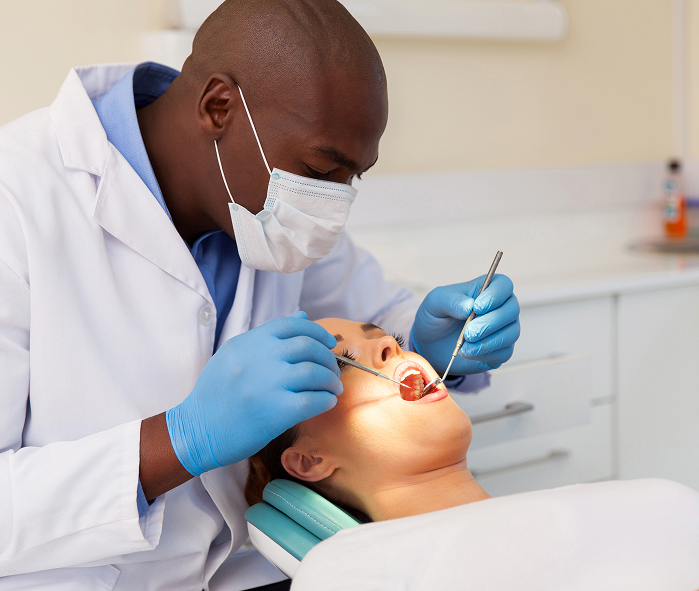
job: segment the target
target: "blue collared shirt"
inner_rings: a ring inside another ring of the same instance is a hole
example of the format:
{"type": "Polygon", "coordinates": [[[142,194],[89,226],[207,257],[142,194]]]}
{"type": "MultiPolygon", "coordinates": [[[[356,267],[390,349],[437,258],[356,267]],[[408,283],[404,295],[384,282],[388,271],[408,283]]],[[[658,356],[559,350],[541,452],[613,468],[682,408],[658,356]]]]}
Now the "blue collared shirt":
{"type": "MultiPolygon", "coordinates": [[[[92,102],[109,140],[133,168],[161,206],[168,217],[172,220],[156,178],[142,139],[136,113],[136,109],[150,104],[163,94],[179,74],[176,70],[153,62],[146,62],[133,68],[103,96],[92,102]]],[[[205,233],[196,240],[190,250],[200,270],[215,304],[217,315],[214,350],[218,344],[222,328],[233,304],[241,265],[235,241],[222,230],[205,233]]]]}
{"type": "MultiPolygon", "coordinates": [[[[109,140],[133,168],[161,206],[168,217],[172,219],[157,181],[142,138],[135,110],[150,104],[163,94],[179,74],[176,70],[156,63],[146,62],[133,68],[103,96],[92,102],[109,140]]],[[[195,241],[190,251],[202,274],[217,311],[214,351],[218,343],[222,328],[234,301],[241,264],[235,241],[225,232],[219,230],[204,234],[195,241]]],[[[137,503],[140,517],[144,515],[149,506],[138,481],[137,503]]]]}

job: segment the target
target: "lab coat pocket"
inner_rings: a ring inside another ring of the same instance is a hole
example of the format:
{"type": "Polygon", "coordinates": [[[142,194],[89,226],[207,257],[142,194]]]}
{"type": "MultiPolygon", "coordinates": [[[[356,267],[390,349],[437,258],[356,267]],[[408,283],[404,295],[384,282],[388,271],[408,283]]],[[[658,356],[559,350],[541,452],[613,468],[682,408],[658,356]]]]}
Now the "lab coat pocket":
{"type": "Polygon", "coordinates": [[[44,590],[49,591],[112,591],[120,575],[119,569],[112,565],[102,565],[104,566],[63,568],[4,577],[0,577],[0,591],[21,591],[26,590],[39,591],[44,590]]]}

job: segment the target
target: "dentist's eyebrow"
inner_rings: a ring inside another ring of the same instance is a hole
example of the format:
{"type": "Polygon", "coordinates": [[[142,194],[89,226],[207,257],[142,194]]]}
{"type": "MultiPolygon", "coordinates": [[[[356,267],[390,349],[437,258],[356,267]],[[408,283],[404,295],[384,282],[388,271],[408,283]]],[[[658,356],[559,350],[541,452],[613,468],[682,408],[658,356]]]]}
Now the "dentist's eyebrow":
{"type": "MultiPolygon", "coordinates": [[[[324,157],[350,170],[357,170],[361,167],[358,163],[335,148],[331,147],[321,147],[313,147],[312,150],[320,154],[324,157]]],[[[378,156],[371,165],[358,174],[362,174],[371,168],[378,161],[378,156]]]]}

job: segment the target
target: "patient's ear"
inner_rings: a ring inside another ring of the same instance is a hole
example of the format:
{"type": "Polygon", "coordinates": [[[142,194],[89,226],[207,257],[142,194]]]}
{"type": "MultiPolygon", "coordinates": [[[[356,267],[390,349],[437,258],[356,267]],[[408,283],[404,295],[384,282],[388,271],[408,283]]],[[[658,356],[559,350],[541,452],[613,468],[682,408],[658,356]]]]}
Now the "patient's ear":
{"type": "Polygon", "coordinates": [[[316,482],[324,479],[331,475],[336,467],[335,461],[329,456],[321,451],[313,450],[306,444],[297,442],[297,443],[283,452],[281,456],[281,462],[284,468],[289,474],[297,479],[309,482],[316,482]]]}

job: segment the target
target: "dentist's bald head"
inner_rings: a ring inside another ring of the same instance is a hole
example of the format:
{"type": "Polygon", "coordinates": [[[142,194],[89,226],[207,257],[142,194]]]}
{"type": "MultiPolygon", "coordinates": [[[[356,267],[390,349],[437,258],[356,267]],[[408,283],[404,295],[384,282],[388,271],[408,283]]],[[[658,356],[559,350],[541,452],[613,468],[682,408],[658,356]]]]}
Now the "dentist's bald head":
{"type": "Polygon", "coordinates": [[[379,141],[387,122],[388,102],[385,72],[377,50],[369,36],[337,0],[226,0],[203,24],[194,38],[192,50],[179,76],[163,96],[139,112],[139,121],[149,155],[178,231],[189,242],[206,231],[219,228],[234,236],[228,206],[229,200],[218,169],[213,141],[217,141],[230,190],[236,202],[255,214],[263,208],[269,179],[241,98],[243,92],[269,165],[302,176],[347,183],[373,165],[377,158],[379,141]]]}
{"type": "Polygon", "coordinates": [[[195,36],[192,53],[183,70],[183,74],[203,80],[214,72],[228,72],[240,86],[255,86],[260,93],[284,87],[288,89],[323,82],[328,76],[341,74],[357,78],[366,84],[385,89],[385,74],[379,54],[369,36],[344,7],[335,0],[227,0],[208,17],[195,36]]]}

